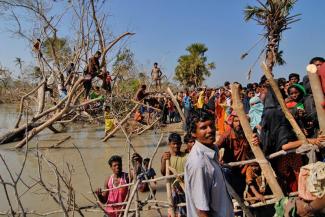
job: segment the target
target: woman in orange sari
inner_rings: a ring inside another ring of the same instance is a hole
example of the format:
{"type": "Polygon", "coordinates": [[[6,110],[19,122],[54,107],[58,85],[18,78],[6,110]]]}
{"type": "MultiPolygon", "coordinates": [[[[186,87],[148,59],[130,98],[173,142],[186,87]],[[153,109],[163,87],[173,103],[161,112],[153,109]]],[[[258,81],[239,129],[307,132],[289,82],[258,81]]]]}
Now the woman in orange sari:
{"type": "Polygon", "coordinates": [[[215,112],[216,128],[218,132],[219,135],[225,132],[225,121],[227,117],[226,116],[226,110],[227,106],[226,101],[226,96],[224,92],[221,92],[219,97],[215,102],[215,112]]]}

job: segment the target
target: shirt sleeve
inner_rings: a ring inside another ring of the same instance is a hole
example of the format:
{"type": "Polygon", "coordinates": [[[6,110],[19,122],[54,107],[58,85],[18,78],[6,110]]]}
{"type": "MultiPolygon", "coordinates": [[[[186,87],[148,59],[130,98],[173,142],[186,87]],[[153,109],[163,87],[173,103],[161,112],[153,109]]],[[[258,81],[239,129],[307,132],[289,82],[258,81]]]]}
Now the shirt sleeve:
{"type": "Polygon", "coordinates": [[[209,175],[205,172],[205,167],[201,166],[197,166],[192,169],[192,172],[189,177],[189,190],[191,193],[191,198],[196,209],[198,209],[204,211],[208,211],[210,210],[209,206],[210,196],[210,190],[209,188],[210,184],[210,180],[207,176],[209,175]]]}

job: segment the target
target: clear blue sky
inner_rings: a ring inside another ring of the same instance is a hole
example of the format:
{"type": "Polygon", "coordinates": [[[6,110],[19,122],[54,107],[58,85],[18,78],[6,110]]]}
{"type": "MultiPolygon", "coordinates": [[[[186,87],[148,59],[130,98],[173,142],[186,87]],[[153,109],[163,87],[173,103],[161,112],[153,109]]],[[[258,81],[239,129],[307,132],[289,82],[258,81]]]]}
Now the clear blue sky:
{"type": "MultiPolygon", "coordinates": [[[[137,64],[143,64],[146,69],[150,69],[153,62],[158,62],[169,78],[173,76],[178,57],[186,53],[185,48],[192,43],[196,42],[205,43],[209,50],[206,54],[209,60],[215,62],[216,68],[205,83],[210,86],[216,86],[222,84],[225,80],[236,81],[247,83],[247,72],[250,66],[256,59],[262,47],[258,47],[244,60],[240,60],[240,56],[259,39],[262,28],[252,21],[248,23],[243,21],[243,10],[247,4],[256,4],[255,0],[134,0],[110,0],[107,11],[110,15],[108,22],[111,30],[116,35],[126,31],[132,31],[137,34],[127,40],[126,44],[135,54],[137,64]]],[[[275,71],[276,76],[285,76],[294,71],[304,76],[306,66],[311,58],[315,56],[325,56],[325,15],[324,11],[325,5],[325,0],[299,0],[293,12],[302,14],[299,22],[293,24],[291,29],[285,32],[280,47],[284,52],[284,58],[287,62],[286,66],[277,67],[275,71]]],[[[18,56],[27,61],[31,60],[30,54],[24,41],[11,38],[9,33],[2,31],[6,28],[1,28],[0,37],[0,64],[14,68],[13,60],[18,56]]],[[[258,63],[254,69],[251,81],[257,81],[262,74],[258,63]]],[[[68,32],[60,33],[64,35],[68,32]]]]}

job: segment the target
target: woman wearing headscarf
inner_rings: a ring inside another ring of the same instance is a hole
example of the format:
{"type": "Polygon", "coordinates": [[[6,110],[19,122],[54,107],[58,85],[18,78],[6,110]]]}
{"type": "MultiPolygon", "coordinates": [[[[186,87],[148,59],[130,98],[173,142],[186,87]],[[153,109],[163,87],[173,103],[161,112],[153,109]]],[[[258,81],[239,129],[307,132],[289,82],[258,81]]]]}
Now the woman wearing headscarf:
{"type": "MultiPolygon", "coordinates": [[[[298,140],[290,124],[285,117],[285,116],[277,101],[274,93],[272,89],[268,86],[268,91],[266,96],[266,100],[264,106],[264,112],[262,118],[262,124],[261,139],[264,153],[268,155],[281,150],[288,150],[297,148],[303,144],[303,141],[298,140]]],[[[300,168],[303,164],[301,155],[294,153],[289,153],[289,154],[275,158],[272,162],[277,173],[279,178],[279,180],[284,192],[288,193],[297,191],[298,187],[298,180],[300,168]]],[[[325,141],[325,136],[321,136],[313,139],[307,139],[308,143],[318,145],[323,141],[325,141]]]]}
{"type": "Polygon", "coordinates": [[[250,109],[248,115],[250,119],[250,125],[253,130],[256,129],[259,131],[260,125],[262,119],[262,115],[263,113],[264,107],[261,100],[258,96],[255,96],[251,98],[249,102],[250,106],[250,109]]]}

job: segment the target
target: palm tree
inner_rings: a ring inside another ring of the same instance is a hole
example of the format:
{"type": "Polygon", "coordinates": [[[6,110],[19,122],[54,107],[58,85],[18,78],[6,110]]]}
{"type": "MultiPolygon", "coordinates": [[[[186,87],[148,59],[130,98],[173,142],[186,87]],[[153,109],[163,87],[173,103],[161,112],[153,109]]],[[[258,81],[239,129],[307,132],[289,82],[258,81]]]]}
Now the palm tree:
{"type": "Polygon", "coordinates": [[[262,25],[264,27],[264,31],[263,35],[267,42],[265,49],[265,56],[267,67],[271,73],[275,63],[280,65],[285,63],[282,57],[283,52],[279,50],[279,45],[282,35],[285,30],[290,29],[289,25],[299,20],[297,17],[301,14],[291,15],[290,13],[297,0],[266,0],[265,4],[261,0],[257,0],[260,6],[247,6],[244,11],[244,18],[246,22],[252,20],[256,21],[258,25],[262,25]]]}
{"type": "Polygon", "coordinates": [[[204,44],[198,43],[193,43],[185,49],[190,53],[188,55],[184,55],[180,56],[178,60],[178,64],[175,70],[175,79],[182,83],[185,86],[194,86],[196,87],[202,84],[206,77],[210,76],[211,70],[215,68],[215,64],[212,62],[207,64],[207,58],[204,53],[208,51],[208,48],[204,44]]]}

